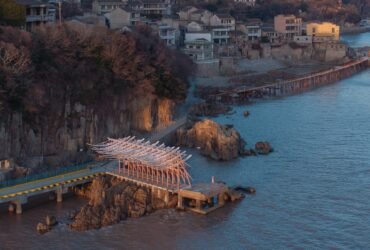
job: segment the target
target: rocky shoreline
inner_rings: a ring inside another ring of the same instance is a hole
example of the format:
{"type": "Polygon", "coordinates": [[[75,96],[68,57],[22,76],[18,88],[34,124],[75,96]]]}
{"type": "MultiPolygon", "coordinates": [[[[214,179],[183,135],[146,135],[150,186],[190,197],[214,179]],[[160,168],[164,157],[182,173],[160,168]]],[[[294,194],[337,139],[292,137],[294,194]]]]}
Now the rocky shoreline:
{"type": "Polygon", "coordinates": [[[265,155],[270,153],[274,150],[268,142],[257,142],[254,149],[246,149],[246,141],[241,136],[239,132],[231,125],[222,125],[212,120],[206,119],[191,123],[185,128],[181,128],[176,131],[176,145],[200,149],[201,154],[202,154],[214,160],[222,161],[226,161],[234,159],[240,156],[255,156],[259,154],[265,155]]]}
{"type": "Polygon", "coordinates": [[[72,222],[70,228],[77,231],[82,231],[99,228],[115,224],[128,218],[137,218],[149,214],[157,209],[168,208],[174,208],[177,203],[176,197],[171,196],[168,205],[167,205],[160,199],[152,197],[151,191],[147,188],[138,186],[128,182],[123,182],[115,178],[108,176],[103,176],[95,179],[93,181],[90,185],[85,186],[77,191],[77,194],[89,198],[89,203],[71,216],[72,222]]]}
{"type": "MultiPolygon", "coordinates": [[[[157,210],[162,209],[176,208],[178,200],[176,194],[170,195],[168,203],[152,194],[151,190],[145,187],[141,187],[133,183],[125,182],[111,176],[101,176],[94,179],[91,184],[86,185],[74,190],[77,195],[88,198],[89,202],[79,210],[75,212],[71,215],[71,222],[68,227],[75,231],[83,231],[100,228],[116,224],[128,218],[138,218],[152,213],[157,210]]],[[[255,194],[255,188],[237,186],[234,188],[229,188],[223,197],[225,201],[233,202],[244,198],[243,192],[250,194],[255,194]]],[[[49,231],[51,227],[45,227],[45,232],[49,231]]],[[[40,229],[38,224],[37,229],[40,229]]]]}

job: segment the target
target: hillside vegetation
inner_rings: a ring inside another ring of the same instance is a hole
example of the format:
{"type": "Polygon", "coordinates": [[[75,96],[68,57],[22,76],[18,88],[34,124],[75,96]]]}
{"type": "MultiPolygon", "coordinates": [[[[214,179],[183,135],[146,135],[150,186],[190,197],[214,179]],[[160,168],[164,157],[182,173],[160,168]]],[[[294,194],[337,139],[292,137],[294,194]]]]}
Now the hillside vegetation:
{"type": "Polygon", "coordinates": [[[98,108],[109,104],[112,97],[127,94],[141,98],[152,95],[177,101],[185,99],[187,87],[187,78],[192,70],[192,63],[184,56],[178,52],[167,49],[157,38],[152,36],[150,30],[146,27],[139,27],[135,33],[116,33],[104,28],[89,28],[85,26],[74,24],[65,24],[61,26],[47,26],[32,33],[25,32],[9,27],[0,27],[0,116],[14,112],[20,112],[31,118],[41,115],[46,115],[50,112],[59,112],[58,104],[63,105],[66,101],[77,102],[98,108]]]}

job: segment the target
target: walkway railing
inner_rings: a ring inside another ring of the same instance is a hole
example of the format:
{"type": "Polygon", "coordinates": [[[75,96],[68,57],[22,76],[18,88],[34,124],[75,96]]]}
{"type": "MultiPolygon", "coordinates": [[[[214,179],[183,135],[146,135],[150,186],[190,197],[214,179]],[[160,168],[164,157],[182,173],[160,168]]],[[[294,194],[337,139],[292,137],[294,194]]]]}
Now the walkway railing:
{"type": "Polygon", "coordinates": [[[0,181],[0,188],[10,187],[13,186],[26,183],[56,176],[67,173],[85,169],[89,166],[92,161],[88,161],[83,163],[67,166],[61,167],[54,170],[52,170],[37,174],[33,174],[23,177],[15,179],[0,181]]]}

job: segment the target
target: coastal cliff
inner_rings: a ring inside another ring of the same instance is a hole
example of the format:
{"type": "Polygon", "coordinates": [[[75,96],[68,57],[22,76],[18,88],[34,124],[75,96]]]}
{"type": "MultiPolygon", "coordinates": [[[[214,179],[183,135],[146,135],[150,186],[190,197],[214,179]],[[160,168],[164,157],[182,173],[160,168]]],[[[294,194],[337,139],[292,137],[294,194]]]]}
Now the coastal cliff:
{"type": "Polygon", "coordinates": [[[87,144],[99,142],[107,137],[118,137],[134,134],[148,133],[157,128],[164,127],[171,123],[176,104],[185,100],[188,84],[187,80],[192,71],[192,63],[188,58],[180,53],[169,49],[145,26],[138,26],[134,32],[126,33],[114,32],[105,28],[90,27],[74,23],[66,23],[58,27],[44,26],[31,33],[8,27],[0,27],[0,119],[0,159],[13,159],[16,164],[29,168],[41,166],[60,166],[88,159],[87,144]]]}
{"type": "Polygon", "coordinates": [[[84,106],[79,103],[72,104],[68,101],[57,114],[39,118],[40,122],[36,124],[29,124],[26,117],[21,113],[17,113],[9,114],[7,118],[0,122],[0,144],[5,146],[0,148],[0,158],[18,158],[20,165],[24,162],[26,167],[37,167],[42,164],[45,165],[68,164],[69,162],[82,161],[87,160],[87,144],[99,142],[109,137],[122,137],[132,133],[149,132],[159,127],[166,126],[171,123],[175,105],[174,101],[151,96],[146,98],[138,98],[130,100],[125,98],[115,98],[112,102],[113,109],[102,112],[93,108],[84,106]]]}

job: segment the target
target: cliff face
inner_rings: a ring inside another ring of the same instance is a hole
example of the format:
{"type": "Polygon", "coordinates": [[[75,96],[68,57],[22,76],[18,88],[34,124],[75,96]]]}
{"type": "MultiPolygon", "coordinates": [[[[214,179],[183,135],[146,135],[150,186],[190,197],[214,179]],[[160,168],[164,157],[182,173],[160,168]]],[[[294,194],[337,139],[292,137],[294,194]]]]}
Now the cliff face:
{"type": "Polygon", "coordinates": [[[138,132],[149,132],[158,127],[162,127],[167,125],[171,122],[175,104],[170,99],[161,99],[154,96],[150,97],[143,97],[130,100],[123,98],[114,98],[112,108],[106,110],[100,111],[91,107],[84,106],[79,103],[72,104],[69,102],[65,103],[63,109],[58,113],[52,116],[46,116],[37,124],[29,124],[26,117],[20,113],[15,113],[8,115],[7,119],[0,123],[0,159],[15,158],[18,163],[28,167],[35,167],[40,164],[47,165],[62,165],[71,162],[84,160],[86,156],[85,152],[88,148],[86,144],[99,142],[107,137],[119,137],[138,132]]]}
{"type": "Polygon", "coordinates": [[[87,144],[99,142],[107,137],[120,137],[141,132],[149,132],[156,128],[163,127],[171,122],[175,104],[185,99],[187,90],[187,79],[192,70],[192,65],[187,57],[167,48],[146,26],[138,27],[134,32],[120,33],[103,28],[86,26],[74,23],[66,23],[60,26],[45,26],[30,33],[7,27],[0,26],[0,141],[0,160],[12,158],[21,166],[29,167],[54,165],[59,166],[86,159],[87,144]]]}

